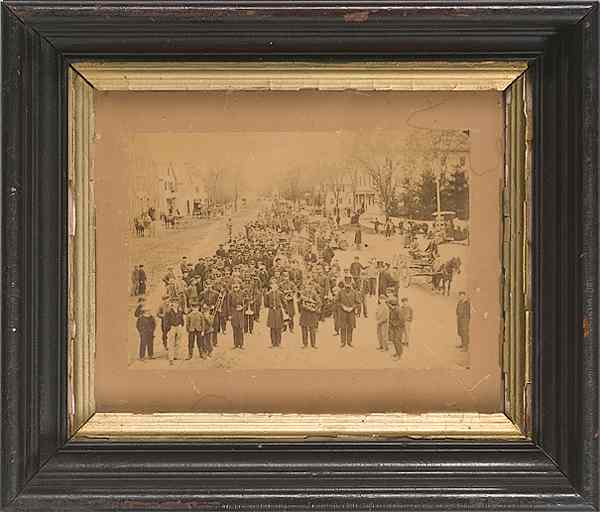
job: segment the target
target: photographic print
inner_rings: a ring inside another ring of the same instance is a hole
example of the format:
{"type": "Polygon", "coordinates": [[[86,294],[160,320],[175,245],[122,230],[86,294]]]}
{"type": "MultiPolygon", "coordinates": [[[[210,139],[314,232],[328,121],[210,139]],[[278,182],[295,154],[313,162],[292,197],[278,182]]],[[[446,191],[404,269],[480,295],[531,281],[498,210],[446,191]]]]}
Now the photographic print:
{"type": "Polygon", "coordinates": [[[127,342],[138,349],[130,364],[135,368],[180,367],[207,368],[376,368],[401,365],[417,367],[428,365],[433,356],[450,366],[464,363],[469,349],[470,303],[465,287],[468,273],[470,130],[438,130],[409,128],[405,130],[281,132],[223,132],[179,134],[160,133],[135,135],[131,148],[136,168],[129,185],[130,234],[128,244],[131,275],[130,324],[127,342]]]}
{"type": "MultiPolygon", "coordinates": [[[[418,394],[406,390],[439,386],[452,376],[444,391],[474,386],[495,405],[501,398],[499,347],[501,332],[500,188],[503,169],[502,97],[497,93],[312,91],[282,92],[199,92],[183,93],[99,93],[95,102],[98,121],[94,153],[97,241],[98,331],[96,365],[99,408],[106,394],[111,410],[133,403],[162,410],[187,408],[206,410],[290,410],[332,403],[343,411],[387,408],[400,399],[428,405],[433,390],[418,394]],[[115,405],[116,395],[128,395],[115,405]],[[480,105],[467,114],[474,100],[480,105]],[[157,395],[143,390],[161,388],[157,395]]],[[[467,398],[452,390],[453,397],[436,396],[435,400],[458,405],[467,398]]]]}

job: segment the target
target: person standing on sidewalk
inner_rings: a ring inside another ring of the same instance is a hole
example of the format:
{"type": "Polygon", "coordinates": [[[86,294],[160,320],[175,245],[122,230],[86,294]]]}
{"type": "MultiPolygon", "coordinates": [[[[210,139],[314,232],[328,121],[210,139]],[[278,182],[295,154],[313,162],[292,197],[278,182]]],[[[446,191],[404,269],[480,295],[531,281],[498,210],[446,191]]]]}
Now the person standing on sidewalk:
{"type": "Polygon", "coordinates": [[[204,325],[204,317],[200,311],[197,303],[193,303],[191,306],[191,310],[187,316],[186,321],[186,327],[188,334],[188,360],[192,359],[195,345],[197,346],[200,357],[204,359],[205,355],[203,349],[203,345],[202,341],[204,325]]]}
{"type": "Polygon", "coordinates": [[[272,282],[270,291],[265,296],[265,307],[268,308],[267,325],[270,329],[271,343],[271,348],[279,347],[281,345],[281,341],[283,326],[283,299],[276,282],[272,282]]]}
{"type": "Polygon", "coordinates": [[[240,288],[240,284],[237,282],[233,284],[233,289],[228,295],[228,303],[229,319],[231,323],[233,334],[233,339],[234,349],[244,349],[244,298],[240,288]]]}
{"type": "Polygon", "coordinates": [[[394,346],[395,350],[394,359],[400,359],[402,355],[402,343],[401,343],[404,327],[404,321],[398,305],[398,301],[396,297],[392,296],[388,300],[390,310],[389,315],[389,337],[394,346]]]}
{"type": "Polygon", "coordinates": [[[402,341],[402,345],[407,346],[409,345],[411,331],[411,327],[414,316],[413,308],[409,304],[408,297],[403,297],[401,301],[402,304],[400,309],[404,323],[403,336],[402,341]]]}
{"type": "Polygon", "coordinates": [[[139,358],[142,362],[147,355],[149,359],[153,359],[153,347],[154,335],[156,327],[156,321],[147,308],[143,308],[142,311],[141,316],[137,319],[136,326],[140,336],[139,358]]]}
{"type": "Polygon", "coordinates": [[[469,347],[470,306],[470,302],[465,292],[461,290],[456,308],[457,328],[457,333],[461,340],[461,344],[456,347],[464,351],[468,351],[469,347]]]}
{"type": "Polygon", "coordinates": [[[386,297],[382,295],[379,297],[379,301],[376,312],[377,332],[377,336],[379,344],[378,350],[388,351],[389,349],[388,343],[389,337],[389,317],[390,311],[386,301],[386,297]]]}
{"type": "Polygon", "coordinates": [[[182,343],[184,332],[184,312],[181,304],[177,300],[172,300],[169,304],[169,308],[165,314],[165,320],[168,332],[167,339],[168,360],[171,366],[177,358],[180,347],[182,343]]]}

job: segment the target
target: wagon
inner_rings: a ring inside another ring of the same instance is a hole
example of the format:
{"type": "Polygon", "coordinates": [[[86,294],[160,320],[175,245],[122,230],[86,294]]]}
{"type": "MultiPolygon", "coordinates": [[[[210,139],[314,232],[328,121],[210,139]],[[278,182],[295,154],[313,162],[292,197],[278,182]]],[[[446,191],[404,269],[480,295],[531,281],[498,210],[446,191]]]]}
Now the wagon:
{"type": "Polygon", "coordinates": [[[402,281],[405,288],[409,287],[419,279],[423,279],[429,284],[433,285],[434,277],[441,276],[441,272],[434,272],[432,262],[425,258],[421,257],[411,257],[403,266],[402,281]]]}

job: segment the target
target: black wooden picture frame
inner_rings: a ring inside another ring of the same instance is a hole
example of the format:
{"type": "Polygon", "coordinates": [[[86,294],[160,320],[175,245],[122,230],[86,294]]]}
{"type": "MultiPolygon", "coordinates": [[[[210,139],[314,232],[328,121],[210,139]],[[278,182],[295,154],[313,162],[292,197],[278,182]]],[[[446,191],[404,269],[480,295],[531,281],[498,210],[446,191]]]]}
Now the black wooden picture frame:
{"type": "Polygon", "coordinates": [[[89,1],[9,0],[2,4],[2,196],[1,504],[5,510],[296,510],[395,509],[416,510],[599,510],[598,433],[598,135],[599,4],[595,1],[466,2],[428,1],[305,2],[259,1],[89,1]],[[298,443],[280,441],[176,443],[76,442],[67,439],[67,262],[67,68],[77,59],[167,59],[220,60],[478,60],[529,59],[536,74],[534,158],[534,432],[533,441],[493,442],[395,440],[382,442],[315,441],[298,443]]]}

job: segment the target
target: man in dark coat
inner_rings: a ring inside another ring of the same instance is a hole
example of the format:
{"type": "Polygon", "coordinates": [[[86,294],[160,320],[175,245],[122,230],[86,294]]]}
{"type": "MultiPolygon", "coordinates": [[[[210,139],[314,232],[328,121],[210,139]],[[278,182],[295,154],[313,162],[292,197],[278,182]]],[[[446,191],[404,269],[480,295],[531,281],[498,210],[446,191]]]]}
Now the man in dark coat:
{"type": "Polygon", "coordinates": [[[202,314],[199,310],[199,307],[197,303],[191,303],[191,310],[186,319],[186,327],[188,334],[188,359],[192,359],[193,355],[194,347],[197,346],[198,352],[201,358],[205,359],[204,349],[202,341],[204,326],[204,318],[202,314]]]}
{"type": "Polygon", "coordinates": [[[353,290],[350,276],[348,276],[347,282],[339,282],[340,289],[337,296],[338,310],[339,319],[338,324],[341,336],[341,347],[347,346],[352,347],[352,337],[353,331],[356,325],[356,308],[359,303],[355,291],[353,290]]]}
{"type": "Polygon", "coordinates": [[[469,347],[469,335],[470,313],[470,301],[467,297],[465,291],[460,291],[458,302],[456,307],[457,327],[457,333],[461,340],[461,344],[456,347],[464,351],[468,351],[469,347]]]}
{"type": "Polygon", "coordinates": [[[236,282],[233,285],[233,289],[228,295],[228,307],[229,317],[233,332],[233,338],[234,348],[243,349],[244,341],[244,297],[240,288],[240,284],[236,282]]]}
{"type": "Polygon", "coordinates": [[[143,361],[147,353],[149,359],[153,359],[153,346],[154,334],[156,326],[156,322],[154,318],[150,313],[148,309],[144,308],[136,323],[136,327],[140,336],[139,359],[143,361]]]}
{"type": "Polygon", "coordinates": [[[404,321],[403,339],[402,342],[403,345],[408,346],[410,339],[410,335],[412,322],[414,317],[414,313],[412,308],[409,304],[407,297],[402,298],[400,310],[404,321]]]}
{"type": "Polygon", "coordinates": [[[360,225],[359,225],[356,231],[354,239],[354,242],[357,250],[360,250],[362,246],[362,233],[360,225]]]}
{"type": "Polygon", "coordinates": [[[394,286],[394,281],[390,271],[390,264],[385,262],[385,267],[379,274],[378,296],[383,296],[387,295],[388,289],[389,288],[394,286]]]}
{"type": "Polygon", "coordinates": [[[168,334],[167,345],[169,365],[173,365],[178,356],[183,337],[185,320],[184,310],[181,304],[175,300],[171,300],[168,308],[164,316],[164,320],[166,324],[168,334]]]}
{"type": "Polygon", "coordinates": [[[268,308],[267,325],[270,329],[272,348],[281,346],[281,337],[283,326],[283,299],[276,282],[272,282],[270,291],[266,294],[264,303],[266,308],[268,308]]]}
{"type": "Polygon", "coordinates": [[[402,354],[402,341],[405,322],[401,311],[398,305],[398,301],[396,297],[393,296],[388,299],[389,313],[389,339],[393,344],[395,351],[394,358],[400,358],[402,354]]]}
{"type": "Polygon", "coordinates": [[[299,323],[301,327],[302,335],[303,348],[308,348],[309,337],[311,347],[315,349],[317,348],[316,335],[320,313],[320,301],[317,292],[313,287],[309,287],[301,296],[299,302],[299,308],[300,316],[299,323]]]}
{"type": "Polygon", "coordinates": [[[138,285],[137,294],[140,295],[145,295],[146,291],[147,276],[144,269],[144,265],[139,265],[138,272],[138,285]]]}

